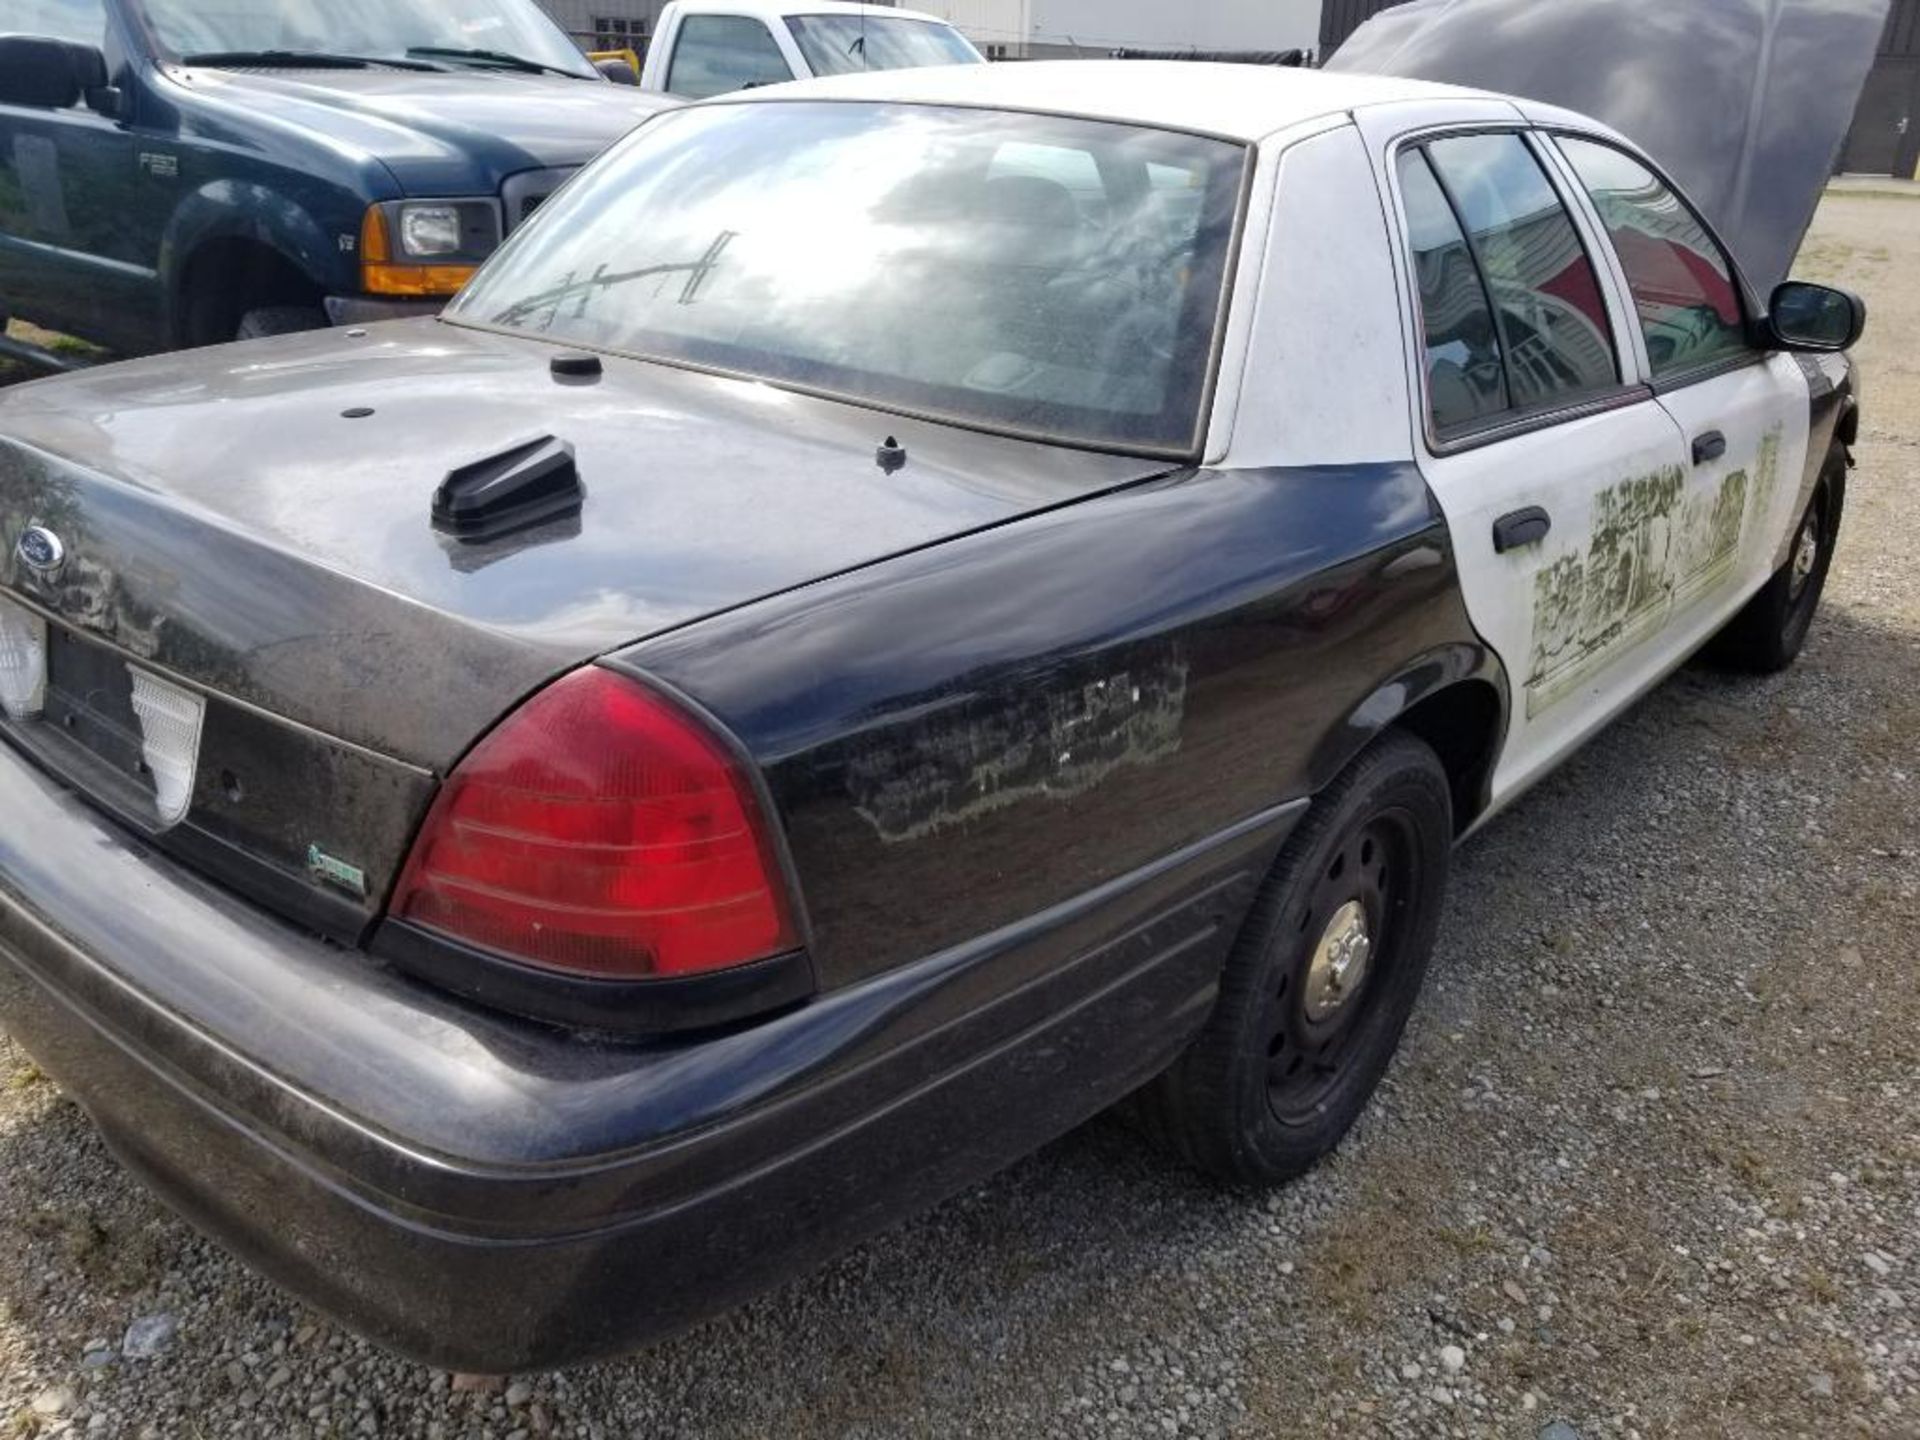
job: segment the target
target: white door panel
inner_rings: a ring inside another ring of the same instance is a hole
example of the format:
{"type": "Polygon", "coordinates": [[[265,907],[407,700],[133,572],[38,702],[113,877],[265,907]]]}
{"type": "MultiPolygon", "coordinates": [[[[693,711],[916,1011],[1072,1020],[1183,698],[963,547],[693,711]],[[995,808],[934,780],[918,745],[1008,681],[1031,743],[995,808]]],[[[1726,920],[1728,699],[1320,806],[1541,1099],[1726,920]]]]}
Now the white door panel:
{"type": "Polygon", "coordinates": [[[1581,164],[1540,136],[1530,142],[1593,265],[1608,313],[1621,386],[1610,392],[1578,364],[1561,413],[1529,412],[1514,384],[1517,337],[1564,350],[1560,330],[1533,320],[1578,289],[1573,267],[1551,269],[1575,247],[1551,233],[1550,207],[1531,197],[1524,168],[1506,163],[1493,144],[1454,140],[1465,132],[1507,130],[1504,116],[1398,112],[1360,114],[1395,230],[1416,421],[1430,417],[1421,466],[1448,522],[1469,617],[1503,662],[1510,687],[1508,732],[1491,781],[1491,811],[1507,803],[1669,674],[1725,623],[1767,579],[1789,531],[1808,444],[1809,404],[1806,377],[1783,355],[1743,364],[1745,331],[1728,316],[1732,285],[1710,237],[1646,168],[1608,140],[1574,142],[1581,164]],[[1500,357],[1513,424],[1484,436],[1489,387],[1463,385],[1486,368],[1488,319],[1473,328],[1477,300],[1502,312],[1500,357]],[[1537,508],[1551,521],[1546,535],[1499,552],[1494,534],[1500,520],[1537,508]],[[1402,147],[1419,142],[1447,190],[1443,210],[1402,147]],[[1659,367],[1682,368],[1709,376],[1657,396],[1648,383],[1659,367]],[[1457,262],[1462,229],[1476,237],[1472,271],[1457,262]],[[1609,227],[1618,227],[1634,248],[1623,256],[1609,227]],[[1589,195],[1590,182],[1606,194],[1605,213],[1589,195]],[[1696,459],[1695,439],[1716,438],[1696,459]]]}
{"type": "Polygon", "coordinates": [[[1671,555],[1678,511],[1688,489],[1680,433],[1666,410],[1649,400],[1423,462],[1423,469],[1449,523],[1469,616],[1506,667],[1511,690],[1509,731],[1491,786],[1496,807],[1511,799],[1670,669],[1671,555]],[[1547,512],[1552,526],[1543,541],[1502,554],[1495,552],[1494,525],[1502,517],[1536,505],[1547,512]]]}
{"type": "Polygon", "coordinates": [[[1695,442],[1717,433],[1727,446],[1721,458],[1696,465],[1691,488],[1701,504],[1712,506],[1712,516],[1686,530],[1694,549],[1675,560],[1674,624],[1682,649],[1691,650],[1709,638],[1766,580],[1797,516],[1793,512],[1807,455],[1810,410],[1806,377],[1789,355],[1775,355],[1763,362],[1662,394],[1661,401],[1680,428],[1691,456],[1695,442]]]}

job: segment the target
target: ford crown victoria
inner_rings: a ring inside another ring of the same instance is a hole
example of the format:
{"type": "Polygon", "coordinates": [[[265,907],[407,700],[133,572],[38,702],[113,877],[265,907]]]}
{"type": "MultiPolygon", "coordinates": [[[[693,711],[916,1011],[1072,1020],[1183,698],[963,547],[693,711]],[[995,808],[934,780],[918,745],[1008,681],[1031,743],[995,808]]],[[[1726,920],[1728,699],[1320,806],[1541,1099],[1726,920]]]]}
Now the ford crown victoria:
{"type": "Polygon", "coordinates": [[[1226,1182],[1274,1183],[1325,1155],[1368,1102],[1413,1007],[1441,917],[1451,848],[1698,649],[1758,670],[1787,666],[1808,635],[1839,531],[1856,410],[1854,297],[1769,276],[1765,293],[1658,161],[1608,126],[1552,105],[1398,78],[1189,65],[1077,63],[856,75],[690,107],[648,121],[513,235],[443,317],[287,337],[43,381],[0,399],[0,1018],[168,1201],[288,1287],[390,1347],[446,1367],[500,1372],[619,1352],[695,1322],[966,1185],[1127,1096],[1147,1129],[1226,1182]]]}

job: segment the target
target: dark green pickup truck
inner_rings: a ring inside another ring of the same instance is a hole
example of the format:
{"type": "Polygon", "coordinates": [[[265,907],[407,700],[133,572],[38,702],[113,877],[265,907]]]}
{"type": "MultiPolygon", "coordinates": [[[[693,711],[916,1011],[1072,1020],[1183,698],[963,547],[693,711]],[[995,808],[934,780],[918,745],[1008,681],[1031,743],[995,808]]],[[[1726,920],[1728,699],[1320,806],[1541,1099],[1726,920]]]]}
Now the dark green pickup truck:
{"type": "Polygon", "coordinates": [[[670,100],[607,81],[531,0],[8,0],[0,9],[0,317],[10,314],[132,354],[436,309],[510,230],[584,162],[670,100]]]}

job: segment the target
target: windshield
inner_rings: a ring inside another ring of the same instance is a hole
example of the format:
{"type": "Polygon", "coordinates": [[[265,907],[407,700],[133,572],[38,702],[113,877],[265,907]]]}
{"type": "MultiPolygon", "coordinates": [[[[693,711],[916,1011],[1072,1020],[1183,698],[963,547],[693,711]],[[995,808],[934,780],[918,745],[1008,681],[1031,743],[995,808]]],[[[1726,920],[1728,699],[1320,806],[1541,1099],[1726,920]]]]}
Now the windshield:
{"type": "Polygon", "coordinates": [[[887,70],[926,66],[984,63],[981,56],[956,30],[939,22],[840,14],[836,15],[789,15],[788,23],[815,77],[864,70],[887,70]]]}
{"type": "MultiPolygon", "coordinates": [[[[533,0],[143,0],[144,10],[161,43],[177,57],[273,51],[406,61],[409,50],[432,49],[434,63],[461,63],[445,51],[490,51],[591,79],[598,74],[533,0]]],[[[475,57],[475,64],[497,63],[475,57]]]]}
{"type": "Polygon", "coordinates": [[[1246,153],[1236,144],[1114,124],[934,106],[793,101],[695,106],[646,124],[547,205],[476,278],[448,313],[454,320],[743,375],[901,411],[1102,448],[1188,453],[1196,449],[1246,153]]]}

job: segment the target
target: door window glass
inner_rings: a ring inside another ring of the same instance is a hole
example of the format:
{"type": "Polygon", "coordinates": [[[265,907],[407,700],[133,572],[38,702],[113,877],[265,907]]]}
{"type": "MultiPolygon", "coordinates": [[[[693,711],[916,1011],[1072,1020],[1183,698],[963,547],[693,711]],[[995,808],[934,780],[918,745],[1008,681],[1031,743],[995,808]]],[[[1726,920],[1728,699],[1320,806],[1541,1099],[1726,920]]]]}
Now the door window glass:
{"type": "Polygon", "coordinates": [[[1523,138],[1511,132],[1450,137],[1431,143],[1428,153],[1470,238],[1496,312],[1512,404],[1518,409],[1561,403],[1616,386],[1619,379],[1607,313],[1593,265],[1563,204],[1523,138]]]}
{"type": "Polygon", "coordinates": [[[793,74],[767,26],[759,20],[740,16],[689,16],[679,29],[667,87],[675,95],[696,99],[794,79],[793,74]]]}
{"type": "Polygon", "coordinates": [[[1408,149],[1399,156],[1398,166],[1422,317],[1428,400],[1436,431],[1441,435],[1508,408],[1502,361],[1491,306],[1460,226],[1422,151],[1408,149]]]}
{"type": "Polygon", "coordinates": [[[944,23],[858,14],[820,14],[788,16],[789,27],[815,77],[865,70],[886,70],[938,65],[982,63],[978,54],[959,33],[944,23]]]}
{"type": "Polygon", "coordinates": [[[53,38],[101,47],[105,40],[106,20],[103,0],[8,0],[6,16],[0,27],[13,33],[53,38]]]}
{"type": "Polygon", "coordinates": [[[1564,136],[1558,144],[1591,195],[1627,275],[1656,378],[1719,361],[1748,351],[1741,303],[1730,262],[1683,201],[1643,165],[1611,146],[1564,136]]]}

